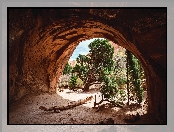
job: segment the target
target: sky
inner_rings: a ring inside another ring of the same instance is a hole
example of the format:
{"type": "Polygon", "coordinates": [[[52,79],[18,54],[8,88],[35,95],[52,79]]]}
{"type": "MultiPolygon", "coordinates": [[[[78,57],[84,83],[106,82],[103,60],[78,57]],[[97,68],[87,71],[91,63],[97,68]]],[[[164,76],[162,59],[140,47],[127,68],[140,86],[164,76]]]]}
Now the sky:
{"type": "Polygon", "coordinates": [[[94,38],[92,39],[83,41],[79,43],[79,44],[74,51],[71,57],[70,56],[70,61],[75,60],[77,59],[75,58],[77,58],[79,54],[86,55],[89,51],[88,45],[93,41],[96,39],[105,39],[103,38],[94,38]]]}

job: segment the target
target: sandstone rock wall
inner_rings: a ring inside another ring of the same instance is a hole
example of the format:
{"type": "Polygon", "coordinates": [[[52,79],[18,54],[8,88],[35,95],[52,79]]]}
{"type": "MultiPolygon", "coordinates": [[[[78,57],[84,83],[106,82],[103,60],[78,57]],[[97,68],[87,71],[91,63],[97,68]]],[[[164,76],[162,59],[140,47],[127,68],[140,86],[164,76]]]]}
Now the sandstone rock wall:
{"type": "Polygon", "coordinates": [[[16,9],[9,9],[9,86],[9,102],[17,100],[24,96],[33,92],[45,91],[46,92],[55,92],[59,76],[60,76],[63,69],[79,42],[86,39],[90,39],[96,37],[102,37],[112,41],[117,44],[131,51],[136,57],[140,59],[144,67],[147,79],[149,110],[149,112],[154,113],[159,121],[162,123],[166,123],[166,89],[167,91],[166,82],[167,82],[166,77],[166,31],[166,9],[22,9],[24,10],[16,9]]]}

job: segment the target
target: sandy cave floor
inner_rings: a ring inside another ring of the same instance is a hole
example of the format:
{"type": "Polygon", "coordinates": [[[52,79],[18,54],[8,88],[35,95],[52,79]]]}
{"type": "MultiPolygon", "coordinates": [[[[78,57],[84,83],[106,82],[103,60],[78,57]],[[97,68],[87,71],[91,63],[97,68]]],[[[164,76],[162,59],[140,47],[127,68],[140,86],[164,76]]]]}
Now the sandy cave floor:
{"type": "MultiPolygon", "coordinates": [[[[101,98],[101,94],[98,90],[94,89],[92,89],[88,92],[74,92],[67,89],[66,89],[62,92],[57,93],[59,94],[52,94],[44,93],[28,95],[24,97],[19,101],[14,103],[14,104],[9,107],[9,124],[97,124],[102,121],[106,119],[111,118],[114,120],[114,124],[156,124],[151,115],[147,114],[145,109],[135,107],[127,106],[126,105],[122,108],[117,107],[109,108],[105,108],[101,109],[97,112],[96,113],[96,109],[92,108],[94,105],[94,96],[95,94],[97,98],[97,102],[99,102],[101,98]],[[53,113],[53,111],[48,111],[50,112],[44,111],[39,109],[39,106],[51,107],[54,106],[65,106],[69,103],[73,101],[76,101],[80,99],[84,99],[88,97],[92,95],[93,99],[85,104],[75,107],[74,108],[62,111],[59,113],[53,113]],[[129,113],[137,113],[137,112],[141,115],[140,119],[136,122],[130,123],[125,122],[124,119],[127,115],[129,113]]],[[[103,102],[106,103],[108,102],[103,102]]]]}

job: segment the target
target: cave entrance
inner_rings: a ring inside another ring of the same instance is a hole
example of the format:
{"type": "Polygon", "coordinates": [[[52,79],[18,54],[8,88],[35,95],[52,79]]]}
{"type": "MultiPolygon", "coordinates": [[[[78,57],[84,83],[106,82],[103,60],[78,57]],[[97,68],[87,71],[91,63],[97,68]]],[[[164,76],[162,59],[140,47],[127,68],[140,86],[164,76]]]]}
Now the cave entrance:
{"type": "MultiPolygon", "coordinates": [[[[122,106],[126,104],[131,105],[141,103],[142,107],[144,113],[141,112],[142,115],[146,113],[146,108],[143,107],[145,103],[147,108],[147,94],[146,79],[144,70],[142,65],[140,61],[129,51],[115,43],[111,41],[107,40],[109,44],[113,47],[113,56],[112,60],[114,61],[113,66],[114,69],[112,73],[111,73],[114,78],[116,78],[115,83],[117,84],[117,88],[116,89],[118,90],[112,98],[112,101],[119,102],[119,105],[122,106]],[[139,72],[139,76],[136,76],[139,78],[132,77],[137,73],[135,72],[139,72]],[[132,72],[133,68],[138,68],[138,71],[136,71],[132,72]],[[138,79],[140,81],[138,85],[137,83],[138,79]],[[138,87],[139,91],[136,90],[138,87]],[[133,81],[133,79],[135,80],[137,81],[133,81]],[[142,95],[137,95],[140,94],[142,95]]],[[[79,44],[74,51],[68,62],[65,66],[63,70],[62,74],[59,79],[57,86],[57,93],[62,96],[62,97],[71,100],[76,101],[80,98],[79,97],[78,93],[83,93],[84,85],[84,80],[81,75],[86,75],[88,71],[85,72],[85,66],[89,66],[90,60],[89,60],[85,61],[86,57],[90,57],[90,59],[91,59],[90,55],[95,53],[91,53],[90,49],[89,48],[89,44],[94,42],[95,40],[100,38],[94,38],[92,39],[80,42],[79,44]],[[72,80],[75,75],[77,77],[74,82],[74,88],[72,85],[72,80]],[[69,95],[74,92],[78,94],[69,95]],[[79,98],[77,99],[72,99],[74,98],[79,98]],[[65,92],[66,93],[62,93],[60,92],[65,92]]],[[[109,101],[106,96],[109,94],[105,92],[110,92],[114,90],[108,91],[106,90],[101,93],[102,85],[100,84],[104,83],[97,80],[100,77],[96,77],[95,75],[95,80],[91,83],[89,87],[88,94],[84,94],[84,97],[81,96],[81,98],[87,97],[89,94],[95,96],[95,103],[93,99],[94,107],[95,107],[95,104],[101,105],[102,104],[96,102],[96,97],[99,102],[103,103],[104,100],[109,101]],[[102,98],[104,97],[105,99],[102,98]]],[[[99,59],[103,60],[104,59],[97,54],[100,57],[95,59],[98,63],[97,59],[99,59]]],[[[102,50],[102,54],[106,54],[104,50],[102,50]]],[[[105,40],[107,39],[101,38],[99,39],[101,40],[105,40]]],[[[128,111],[129,115],[132,112],[128,111]]],[[[97,47],[97,49],[101,48],[102,47],[97,47]]],[[[90,106],[93,105],[93,104],[90,104],[90,106]]],[[[93,70],[93,74],[95,73],[93,70]]],[[[111,95],[110,98],[111,100],[111,95]]]]}

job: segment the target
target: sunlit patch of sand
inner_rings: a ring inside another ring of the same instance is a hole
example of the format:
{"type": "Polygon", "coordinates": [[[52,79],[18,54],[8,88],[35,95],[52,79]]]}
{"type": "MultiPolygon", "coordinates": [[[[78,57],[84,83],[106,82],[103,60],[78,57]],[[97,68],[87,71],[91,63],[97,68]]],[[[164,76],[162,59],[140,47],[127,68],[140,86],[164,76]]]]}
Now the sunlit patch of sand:
{"type": "Polygon", "coordinates": [[[94,89],[87,92],[81,92],[83,91],[77,92],[79,91],[75,92],[74,92],[68,89],[64,89],[64,91],[62,92],[57,93],[63,98],[66,99],[73,101],[78,101],[80,99],[85,99],[86,97],[93,96],[92,100],[87,102],[88,103],[86,103],[82,105],[90,108],[94,107],[95,98],[94,98],[96,94],[96,101],[98,101],[98,103],[101,99],[102,95],[99,91],[99,90],[94,89]]]}

